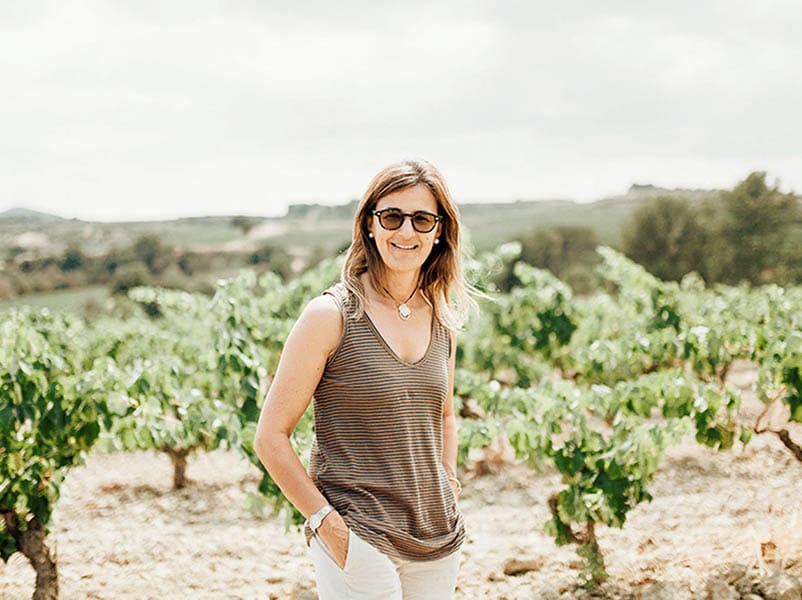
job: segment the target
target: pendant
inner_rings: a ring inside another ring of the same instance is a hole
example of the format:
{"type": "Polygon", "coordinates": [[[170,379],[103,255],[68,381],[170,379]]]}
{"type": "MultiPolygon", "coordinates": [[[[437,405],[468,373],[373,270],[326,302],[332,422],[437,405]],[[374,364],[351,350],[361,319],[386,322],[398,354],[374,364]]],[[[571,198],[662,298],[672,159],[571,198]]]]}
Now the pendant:
{"type": "Polygon", "coordinates": [[[410,308],[404,303],[398,307],[398,311],[399,315],[402,320],[408,320],[411,314],[410,308]]]}

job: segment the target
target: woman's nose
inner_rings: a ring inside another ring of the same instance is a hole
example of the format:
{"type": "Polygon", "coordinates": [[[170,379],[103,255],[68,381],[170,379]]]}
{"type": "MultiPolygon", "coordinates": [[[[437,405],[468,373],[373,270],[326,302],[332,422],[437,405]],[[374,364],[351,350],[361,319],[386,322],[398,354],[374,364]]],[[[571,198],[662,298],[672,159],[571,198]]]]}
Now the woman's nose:
{"type": "Polygon", "coordinates": [[[415,231],[412,222],[412,216],[404,216],[402,224],[400,228],[399,227],[400,232],[409,235],[414,235],[415,231]]]}

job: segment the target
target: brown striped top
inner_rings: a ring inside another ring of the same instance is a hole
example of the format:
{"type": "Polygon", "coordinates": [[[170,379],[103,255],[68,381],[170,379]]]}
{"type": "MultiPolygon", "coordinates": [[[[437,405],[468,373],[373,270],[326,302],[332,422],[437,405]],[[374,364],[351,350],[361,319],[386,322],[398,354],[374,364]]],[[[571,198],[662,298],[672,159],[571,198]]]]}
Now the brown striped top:
{"type": "MultiPolygon", "coordinates": [[[[333,295],[343,315],[344,330],[339,345],[328,360],[314,395],[316,438],[310,458],[309,472],[314,483],[355,533],[385,554],[411,560],[434,560],[449,555],[459,548],[464,538],[464,523],[442,462],[442,407],[448,392],[448,362],[451,340],[448,330],[433,315],[430,342],[425,355],[414,363],[401,360],[386,342],[366,312],[358,319],[353,318],[354,302],[341,282],[323,292],[333,295]]],[[[308,525],[305,530],[308,542],[313,535],[308,525]]]]}

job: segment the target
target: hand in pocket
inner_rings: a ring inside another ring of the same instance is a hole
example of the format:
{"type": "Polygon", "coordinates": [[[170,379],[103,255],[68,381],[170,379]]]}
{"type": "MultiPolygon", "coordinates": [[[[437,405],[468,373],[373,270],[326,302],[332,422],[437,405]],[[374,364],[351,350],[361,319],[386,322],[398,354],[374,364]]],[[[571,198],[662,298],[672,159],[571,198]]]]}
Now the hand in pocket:
{"type": "Polygon", "coordinates": [[[318,530],[318,534],[326,545],[331,553],[335,561],[341,569],[345,569],[349,548],[349,529],[340,515],[335,510],[326,517],[318,530]]]}

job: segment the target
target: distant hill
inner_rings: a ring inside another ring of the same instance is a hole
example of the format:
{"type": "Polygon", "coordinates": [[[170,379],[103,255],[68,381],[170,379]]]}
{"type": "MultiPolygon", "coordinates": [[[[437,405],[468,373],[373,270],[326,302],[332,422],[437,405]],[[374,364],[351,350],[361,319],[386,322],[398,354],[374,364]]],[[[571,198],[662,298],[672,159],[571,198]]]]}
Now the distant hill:
{"type": "Polygon", "coordinates": [[[678,188],[671,189],[658,187],[650,184],[632,184],[626,194],[607,197],[596,202],[608,203],[649,200],[657,197],[666,195],[683,197],[691,201],[700,201],[710,199],[719,195],[723,190],[688,189],[678,188]]]}
{"type": "Polygon", "coordinates": [[[58,216],[21,207],[15,207],[0,213],[0,220],[7,221],[28,221],[41,223],[46,222],[60,222],[66,220],[58,216]]]}
{"type": "MultiPolygon", "coordinates": [[[[308,252],[310,248],[319,247],[323,253],[333,252],[349,243],[352,229],[352,220],[358,204],[358,199],[340,205],[300,204],[290,205],[284,217],[263,218],[253,217],[263,227],[255,227],[250,234],[238,227],[234,216],[202,216],[160,221],[125,222],[97,222],[69,219],[25,208],[14,208],[0,213],[0,257],[11,251],[19,255],[19,248],[28,249],[29,244],[21,243],[37,233],[46,237],[47,244],[37,244],[36,255],[60,256],[70,244],[78,244],[86,254],[99,255],[114,247],[127,248],[139,237],[148,234],[155,235],[174,246],[198,250],[226,252],[232,246],[250,245],[255,248],[261,243],[271,243],[293,252],[308,252]]],[[[467,238],[476,251],[489,249],[504,241],[529,235],[540,228],[555,226],[587,226],[595,231],[601,243],[616,246],[620,240],[620,228],[633,210],[653,197],[665,194],[680,195],[694,200],[716,196],[719,190],[689,190],[660,188],[652,185],[635,184],[624,194],[588,203],[581,203],[564,199],[517,200],[504,202],[469,202],[459,204],[467,238]]]]}
{"type": "Polygon", "coordinates": [[[352,200],[346,204],[332,205],[310,204],[306,203],[290,205],[284,218],[289,219],[328,220],[326,219],[352,219],[358,207],[359,200],[352,200]]]}
{"type": "MultiPolygon", "coordinates": [[[[0,214],[0,257],[22,245],[19,236],[39,232],[48,237],[48,247],[37,250],[40,255],[60,256],[70,244],[78,244],[86,254],[99,255],[115,247],[126,248],[142,235],[156,235],[172,246],[206,252],[228,252],[232,248],[253,247],[268,243],[283,248],[294,255],[314,250],[325,254],[338,251],[350,242],[353,216],[359,203],[356,199],[339,205],[299,204],[290,205],[285,216],[267,218],[251,217],[255,224],[250,232],[239,227],[234,216],[201,216],[162,221],[122,222],[93,222],[64,218],[18,207],[0,214]]],[[[525,199],[503,202],[472,202],[458,203],[467,240],[475,252],[490,249],[502,242],[527,236],[542,228],[558,226],[589,227],[595,232],[600,243],[619,247],[621,227],[635,210],[652,199],[662,195],[682,196],[694,203],[717,197],[721,190],[663,188],[648,184],[635,183],[624,193],[585,203],[556,198],[535,200],[525,199]]]]}
{"type": "MultiPolygon", "coordinates": [[[[661,188],[648,184],[633,184],[625,194],[607,197],[594,202],[581,204],[572,200],[556,199],[520,200],[504,202],[476,202],[460,203],[460,212],[477,214],[511,209],[515,212],[528,209],[533,209],[540,213],[554,211],[559,212],[570,207],[599,205],[597,206],[627,205],[662,195],[678,195],[694,200],[709,198],[719,194],[720,190],[680,189],[671,189],[661,188]]],[[[287,220],[320,221],[335,219],[351,220],[358,206],[359,200],[352,200],[346,203],[337,205],[307,204],[290,204],[284,217],[273,217],[268,220],[275,221],[287,220]]],[[[76,219],[68,219],[55,215],[21,207],[15,207],[0,213],[0,221],[29,222],[33,225],[48,222],[63,222],[67,221],[87,223],[93,222],[76,219]]],[[[210,224],[219,225],[231,221],[231,216],[198,216],[181,218],[170,221],[140,221],[103,223],[107,226],[133,226],[137,228],[157,228],[170,223],[193,224],[210,224]]]]}
{"type": "Polygon", "coordinates": [[[720,190],[680,189],[667,189],[648,184],[633,184],[625,194],[607,197],[593,202],[581,203],[571,200],[522,200],[504,203],[479,203],[461,204],[460,209],[464,222],[472,231],[472,240],[477,250],[491,249],[499,240],[528,236],[538,229],[556,226],[589,227],[594,231],[601,243],[617,247],[620,243],[620,232],[623,224],[638,207],[656,197],[666,195],[685,197],[692,202],[715,198],[720,194],[720,190]]]}

